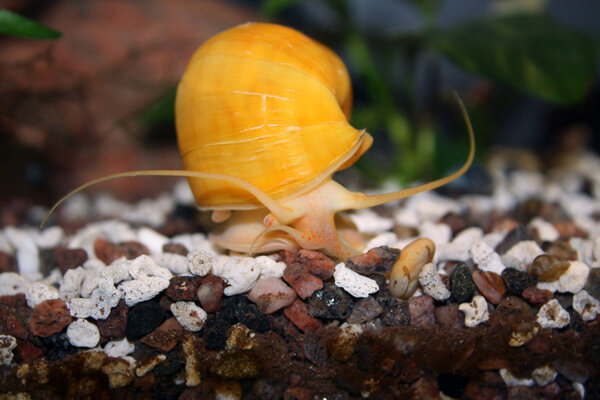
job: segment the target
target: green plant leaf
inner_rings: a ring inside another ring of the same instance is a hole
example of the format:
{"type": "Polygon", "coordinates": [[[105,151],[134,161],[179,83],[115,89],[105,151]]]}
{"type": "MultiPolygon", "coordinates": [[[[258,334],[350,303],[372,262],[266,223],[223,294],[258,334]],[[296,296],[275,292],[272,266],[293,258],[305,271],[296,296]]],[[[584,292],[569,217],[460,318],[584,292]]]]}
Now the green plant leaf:
{"type": "Polygon", "coordinates": [[[174,122],[174,116],[176,93],[176,87],[173,87],[166,92],[138,113],[138,118],[141,123],[147,127],[151,127],[163,124],[174,122]]]}
{"type": "Polygon", "coordinates": [[[61,33],[17,14],[0,8],[0,34],[5,34],[9,35],[40,39],[54,39],[60,37],[61,33]]]}
{"type": "Polygon", "coordinates": [[[452,28],[431,32],[428,36],[432,46],[444,54],[451,60],[463,68],[473,73],[508,84],[518,89],[557,103],[573,103],[582,99],[592,84],[595,76],[595,58],[593,42],[589,37],[563,27],[543,15],[529,14],[522,14],[479,20],[452,28]]]}
{"type": "Polygon", "coordinates": [[[291,6],[298,2],[298,0],[264,0],[261,5],[261,14],[268,18],[273,18],[275,17],[286,8],[291,6]]]}

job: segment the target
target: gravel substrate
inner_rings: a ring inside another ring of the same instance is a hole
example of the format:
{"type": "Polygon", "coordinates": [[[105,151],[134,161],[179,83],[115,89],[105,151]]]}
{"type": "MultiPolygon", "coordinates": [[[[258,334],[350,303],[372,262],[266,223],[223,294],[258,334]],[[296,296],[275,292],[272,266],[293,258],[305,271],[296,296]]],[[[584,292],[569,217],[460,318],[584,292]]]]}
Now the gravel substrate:
{"type": "Polygon", "coordinates": [[[77,195],[60,208],[51,225],[41,231],[35,227],[45,210],[32,206],[19,226],[5,226],[0,232],[0,398],[280,399],[437,398],[490,399],[600,399],[600,158],[582,152],[571,157],[565,167],[543,173],[496,167],[489,175],[489,193],[462,192],[452,197],[433,192],[350,215],[368,241],[368,251],[343,263],[314,251],[282,252],[253,258],[226,254],[212,246],[204,232],[209,228],[207,215],[196,211],[185,181],[168,194],[136,204],[126,204],[108,196],[77,195]],[[436,248],[434,259],[419,271],[417,290],[407,300],[391,296],[385,278],[405,247],[421,236],[432,240],[436,248]]]}

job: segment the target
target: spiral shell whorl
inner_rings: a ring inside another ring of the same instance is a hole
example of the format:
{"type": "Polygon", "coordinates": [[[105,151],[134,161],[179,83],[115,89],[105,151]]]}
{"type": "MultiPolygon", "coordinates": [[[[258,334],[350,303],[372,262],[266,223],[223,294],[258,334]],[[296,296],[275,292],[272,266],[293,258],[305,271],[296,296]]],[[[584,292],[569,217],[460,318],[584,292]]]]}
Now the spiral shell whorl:
{"type": "MultiPolygon", "coordinates": [[[[176,118],[179,146],[185,169],[236,176],[246,180],[274,198],[283,199],[308,191],[342,167],[348,166],[370,146],[370,136],[353,128],[347,121],[351,107],[351,89],[348,74],[341,60],[330,50],[295,30],[274,24],[250,23],[227,30],[205,42],[195,53],[179,85],[176,104],[176,118]]],[[[224,181],[191,179],[190,183],[198,205],[205,208],[220,208],[239,209],[259,207],[259,203],[245,191],[224,181]]]]}

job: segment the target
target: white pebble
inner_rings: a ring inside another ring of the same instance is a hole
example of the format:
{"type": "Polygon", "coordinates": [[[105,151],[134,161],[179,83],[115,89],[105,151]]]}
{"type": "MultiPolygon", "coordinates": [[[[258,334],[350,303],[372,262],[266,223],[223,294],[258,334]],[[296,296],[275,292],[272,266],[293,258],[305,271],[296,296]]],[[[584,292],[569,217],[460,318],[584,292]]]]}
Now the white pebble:
{"type": "Polygon", "coordinates": [[[43,248],[53,248],[58,246],[64,237],[64,232],[61,226],[52,226],[41,231],[37,231],[34,238],[37,246],[43,248]]]}
{"type": "Polygon", "coordinates": [[[469,251],[472,246],[483,238],[483,230],[478,227],[470,227],[458,233],[454,239],[450,243],[439,246],[436,252],[440,261],[466,261],[470,258],[469,251]]]}
{"type": "Polygon", "coordinates": [[[585,290],[582,290],[573,296],[572,303],[573,309],[580,314],[584,321],[591,321],[595,319],[598,314],[600,314],[600,301],[593,297],[585,290]]]}
{"type": "Polygon", "coordinates": [[[70,315],[75,318],[87,318],[91,316],[94,308],[94,300],[90,298],[71,298],[67,305],[69,309],[70,315]]]}
{"type": "Polygon", "coordinates": [[[11,254],[15,251],[13,247],[10,243],[5,234],[4,231],[0,231],[0,251],[11,254]]]}
{"type": "Polygon", "coordinates": [[[101,279],[108,279],[115,284],[117,284],[123,281],[131,279],[129,271],[131,265],[131,261],[121,258],[116,260],[110,265],[107,266],[101,270],[101,279]]]}
{"type": "Polygon", "coordinates": [[[118,287],[124,294],[125,301],[128,306],[132,306],[140,302],[152,299],[169,286],[169,279],[158,277],[145,276],[140,279],[122,282],[118,287]]]}
{"type": "Polygon", "coordinates": [[[365,233],[379,233],[391,230],[394,224],[393,220],[381,216],[371,209],[362,209],[348,215],[348,216],[356,226],[359,231],[365,233]]]}
{"type": "Polygon", "coordinates": [[[203,250],[208,252],[212,254],[216,254],[211,242],[207,238],[204,234],[200,233],[196,233],[192,234],[185,234],[177,235],[171,238],[171,242],[174,243],[180,244],[186,247],[189,252],[195,252],[203,250]]]}
{"type": "Polygon", "coordinates": [[[393,247],[397,240],[398,240],[397,235],[393,232],[385,232],[376,236],[367,242],[365,247],[367,250],[372,249],[377,247],[386,246],[393,247]]]}
{"type": "Polygon", "coordinates": [[[91,297],[94,298],[102,296],[110,305],[110,307],[116,307],[123,296],[123,292],[116,287],[114,283],[111,279],[107,277],[99,280],[98,287],[92,292],[91,297]]]}
{"type": "Polygon", "coordinates": [[[587,281],[589,273],[589,267],[584,263],[580,261],[572,261],[569,267],[559,278],[559,291],[564,292],[577,293],[583,289],[587,281]]]}
{"type": "Polygon", "coordinates": [[[12,272],[5,272],[0,274],[0,296],[10,296],[21,293],[25,294],[27,290],[31,284],[29,280],[22,276],[16,273],[12,272]]]}
{"type": "Polygon", "coordinates": [[[259,256],[255,258],[255,259],[259,266],[260,270],[260,278],[274,277],[278,278],[282,277],[284,272],[287,267],[285,263],[280,261],[276,261],[269,257],[265,256],[259,256]]]}
{"type": "Polygon", "coordinates": [[[464,323],[466,327],[475,327],[489,319],[488,304],[484,297],[480,295],[475,295],[471,303],[461,303],[459,306],[459,310],[465,314],[465,318],[464,323]]]}
{"type": "Polygon", "coordinates": [[[585,399],[585,387],[582,383],[578,382],[572,382],[572,384],[573,388],[577,391],[580,396],[581,399],[585,399]]]}
{"type": "Polygon", "coordinates": [[[67,336],[71,345],[77,347],[93,348],[98,345],[100,338],[99,330],[97,326],[84,319],[77,319],[68,326],[67,331],[67,336]]]}
{"type": "Polygon", "coordinates": [[[451,293],[446,287],[437,271],[436,267],[431,263],[427,263],[422,269],[419,275],[419,281],[423,289],[424,293],[432,297],[436,300],[445,300],[450,297],[451,293]]]}
{"type": "Polygon", "coordinates": [[[562,328],[566,326],[570,323],[570,318],[569,314],[560,304],[557,299],[552,299],[549,301],[540,308],[536,316],[536,320],[542,328],[562,328]]]}
{"type": "Polygon", "coordinates": [[[163,251],[163,245],[167,243],[170,240],[166,236],[161,234],[155,230],[147,227],[141,227],[137,232],[137,237],[138,241],[144,244],[149,250],[151,254],[161,254],[163,251]]]}
{"type": "Polygon", "coordinates": [[[501,257],[503,264],[507,267],[511,267],[521,271],[526,271],[527,264],[531,264],[536,257],[544,253],[544,251],[539,247],[535,241],[531,240],[525,240],[520,242],[519,242],[513,246],[501,257]]]}
{"type": "Polygon", "coordinates": [[[207,318],[207,313],[202,308],[197,306],[194,302],[179,301],[171,304],[170,309],[177,320],[183,327],[189,331],[195,332],[200,330],[203,326],[207,318]]]}
{"type": "Polygon", "coordinates": [[[26,276],[28,275],[35,274],[39,272],[39,253],[38,248],[35,243],[33,238],[27,234],[17,248],[16,252],[16,256],[18,265],[19,273],[26,276]]]}
{"type": "Polygon", "coordinates": [[[17,347],[17,342],[16,338],[10,335],[0,335],[0,365],[4,366],[8,366],[12,361],[14,356],[13,349],[17,347]]]}
{"type": "Polygon", "coordinates": [[[498,253],[497,253],[488,245],[482,241],[478,241],[474,246],[470,248],[469,252],[474,263],[477,264],[478,268],[483,271],[492,272],[501,275],[505,267],[498,253]]]}
{"type": "Polygon", "coordinates": [[[122,292],[113,287],[115,285],[102,285],[111,288],[112,292],[107,291],[105,287],[95,289],[91,296],[92,304],[91,312],[90,316],[98,320],[101,319],[106,319],[110,314],[111,308],[116,306],[118,302],[122,296],[122,292]]]}
{"type": "Polygon", "coordinates": [[[432,191],[428,191],[411,197],[407,201],[407,206],[416,208],[417,213],[421,221],[429,220],[432,221],[437,221],[445,215],[449,213],[454,213],[459,214],[463,208],[457,201],[442,196],[432,191]]]}
{"type": "Polygon", "coordinates": [[[86,261],[83,266],[85,271],[85,275],[81,284],[80,293],[81,297],[90,297],[92,292],[96,289],[98,285],[101,278],[102,271],[106,268],[106,265],[101,261],[97,259],[92,259],[86,261]]]}
{"type": "Polygon", "coordinates": [[[529,387],[533,386],[535,383],[533,379],[529,378],[518,378],[513,375],[508,369],[504,368],[499,370],[499,372],[503,380],[508,387],[524,386],[529,387]]]}
{"type": "Polygon", "coordinates": [[[361,298],[365,298],[369,295],[378,291],[379,287],[375,280],[361,275],[346,267],[344,263],[340,263],[335,266],[335,270],[333,274],[335,285],[342,288],[354,297],[361,298]]]}
{"type": "Polygon", "coordinates": [[[186,257],[179,254],[171,253],[166,252],[161,254],[153,255],[152,258],[159,266],[168,269],[172,273],[176,275],[180,275],[185,274],[189,272],[189,263],[186,257]]]}
{"type": "Polygon", "coordinates": [[[173,187],[173,196],[176,202],[177,203],[185,205],[194,205],[195,203],[194,197],[190,187],[187,180],[181,180],[173,187]]]}
{"type": "Polygon", "coordinates": [[[452,231],[449,225],[443,223],[439,223],[430,221],[426,221],[419,226],[419,236],[431,239],[435,244],[438,248],[440,245],[449,243],[452,235],[452,231]]]}
{"type": "Polygon", "coordinates": [[[57,289],[51,286],[38,282],[31,284],[27,290],[25,296],[26,294],[27,305],[32,308],[46,300],[55,299],[59,298],[59,294],[57,289]]]}
{"type": "Polygon", "coordinates": [[[103,349],[106,355],[110,357],[118,358],[126,356],[132,353],[135,349],[135,344],[127,340],[127,338],[122,338],[124,339],[110,341],[105,345],[103,349]]]}
{"type": "Polygon", "coordinates": [[[505,238],[506,234],[506,232],[501,232],[497,231],[495,232],[491,232],[483,236],[482,241],[483,242],[493,249],[495,249],[499,243],[501,243],[504,238],[505,238]]]}
{"type": "Polygon", "coordinates": [[[577,259],[583,262],[587,263],[591,265],[593,262],[593,244],[591,240],[584,239],[577,237],[573,237],[569,239],[569,244],[577,253],[577,259]]]}
{"type": "Polygon", "coordinates": [[[189,265],[189,269],[192,274],[201,276],[205,276],[211,272],[212,264],[212,255],[208,252],[203,250],[188,253],[187,258],[189,265]]]}
{"type": "Polygon", "coordinates": [[[407,227],[412,227],[416,228],[419,224],[419,217],[415,209],[411,208],[407,208],[403,207],[405,208],[400,208],[395,212],[394,217],[395,222],[399,225],[407,227]]]}
{"type": "Polygon", "coordinates": [[[547,221],[539,217],[536,217],[530,222],[528,226],[536,230],[539,236],[540,240],[545,241],[554,241],[559,239],[560,235],[558,231],[554,226],[554,225],[547,221]]]}
{"type": "Polygon", "coordinates": [[[80,297],[81,287],[82,283],[86,274],[85,270],[81,267],[78,267],[67,270],[63,277],[63,280],[59,288],[60,298],[68,302],[71,298],[80,297]]]}
{"type": "Polygon", "coordinates": [[[541,387],[546,385],[554,381],[557,375],[557,371],[553,368],[547,365],[540,367],[536,368],[532,373],[532,377],[536,384],[541,387]]]}
{"type": "Polygon", "coordinates": [[[130,276],[135,279],[140,279],[146,277],[157,277],[169,280],[173,275],[168,269],[160,266],[148,255],[142,255],[132,260],[128,261],[129,263],[129,268],[128,268],[130,276]]]}
{"type": "Polygon", "coordinates": [[[600,235],[599,235],[594,238],[593,243],[592,254],[594,261],[599,262],[600,262],[600,235]]]}
{"type": "Polygon", "coordinates": [[[218,257],[215,263],[213,259],[213,266],[212,270],[214,274],[224,279],[229,286],[225,287],[224,294],[230,296],[246,292],[250,290],[252,286],[259,277],[261,270],[259,265],[253,257],[239,257],[235,256],[226,258],[218,257]]]}

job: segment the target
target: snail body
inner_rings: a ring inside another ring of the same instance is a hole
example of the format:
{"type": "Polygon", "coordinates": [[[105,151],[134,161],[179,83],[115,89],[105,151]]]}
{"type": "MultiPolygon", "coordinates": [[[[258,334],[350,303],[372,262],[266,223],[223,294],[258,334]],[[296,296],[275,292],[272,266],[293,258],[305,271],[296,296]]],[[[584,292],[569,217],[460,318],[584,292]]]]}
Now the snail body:
{"type": "Polygon", "coordinates": [[[464,106],[459,101],[468,127],[471,145],[468,159],[459,170],[443,178],[412,188],[380,195],[367,195],[347,190],[332,179],[333,173],[351,165],[371,146],[372,138],[367,132],[353,128],[348,122],[352,99],[350,79],[342,61],[329,49],[299,32],[279,25],[263,23],[248,23],[227,30],[206,41],[194,54],[178,87],[176,103],[176,123],[179,147],[185,171],[140,171],[115,174],[84,184],[60,200],[50,212],[71,194],[100,181],[127,176],[146,175],[187,176],[197,205],[202,209],[213,210],[212,219],[222,224],[210,235],[213,242],[227,249],[248,254],[300,248],[318,250],[342,260],[361,251],[363,246],[355,228],[341,217],[340,211],[365,208],[406,197],[439,187],[459,177],[469,168],[474,156],[474,137],[464,106]]]}

